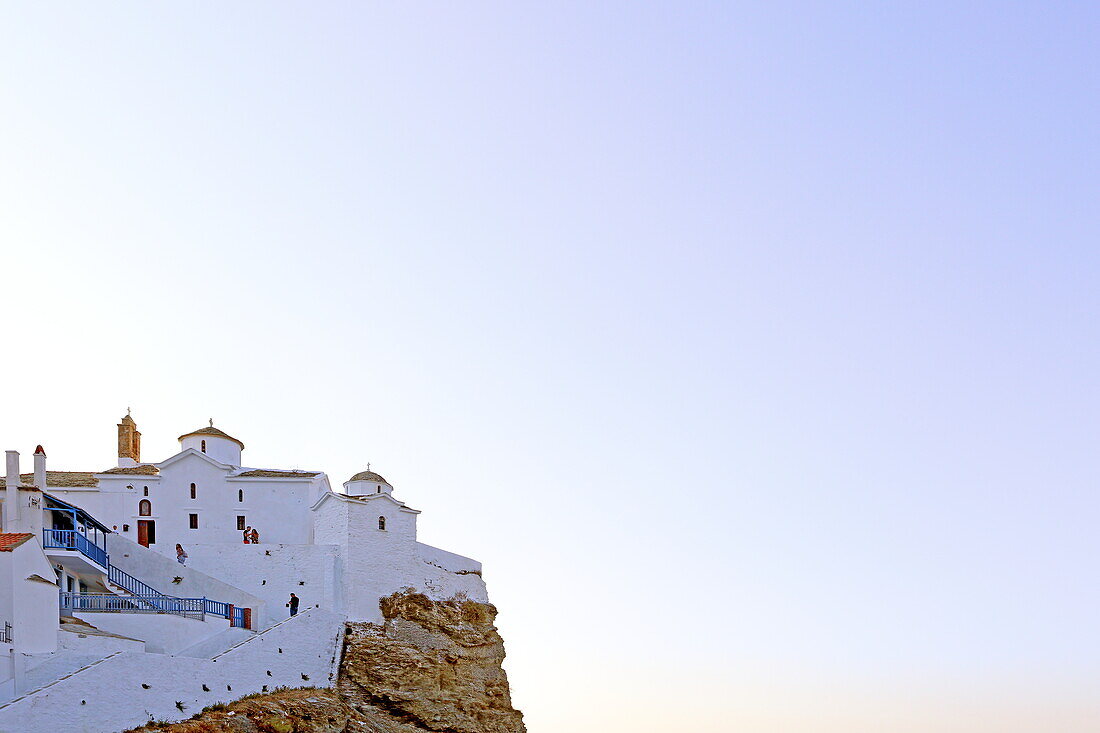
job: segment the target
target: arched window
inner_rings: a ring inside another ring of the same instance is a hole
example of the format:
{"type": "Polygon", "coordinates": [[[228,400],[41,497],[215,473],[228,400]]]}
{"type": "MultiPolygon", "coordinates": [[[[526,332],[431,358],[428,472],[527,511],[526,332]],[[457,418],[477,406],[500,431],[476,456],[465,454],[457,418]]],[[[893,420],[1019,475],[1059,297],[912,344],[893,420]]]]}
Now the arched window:
{"type": "Polygon", "coordinates": [[[378,518],[378,530],[386,530],[386,519],[383,515],[378,518]]]}
{"type": "Polygon", "coordinates": [[[202,439],[201,444],[201,451],[202,453],[206,453],[206,441],[202,439]]]}
{"type": "Polygon", "coordinates": [[[190,483],[190,499],[196,499],[197,490],[195,483],[190,483]]]}
{"type": "Polygon", "coordinates": [[[243,489],[239,489],[238,492],[238,502],[243,502],[243,489]]]}
{"type": "Polygon", "coordinates": [[[149,500],[144,499],[139,502],[139,516],[151,516],[151,504],[149,500]]]}

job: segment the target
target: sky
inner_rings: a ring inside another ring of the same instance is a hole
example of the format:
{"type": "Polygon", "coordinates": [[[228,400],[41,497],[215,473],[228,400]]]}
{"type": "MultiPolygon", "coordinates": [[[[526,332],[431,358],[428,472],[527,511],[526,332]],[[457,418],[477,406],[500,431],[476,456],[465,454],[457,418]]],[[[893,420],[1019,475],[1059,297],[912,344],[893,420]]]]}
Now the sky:
{"type": "Polygon", "coordinates": [[[421,540],[481,560],[507,649],[513,696],[532,733],[1082,731],[1100,730],[1100,591],[1096,584],[1100,338],[1100,67],[1095,63],[1100,11],[1087,3],[336,3],[6,3],[0,4],[0,319],[4,332],[0,446],[29,454],[42,442],[53,470],[103,470],[115,462],[115,425],[129,406],[143,434],[143,459],[159,461],[177,451],[176,437],[208,422],[245,441],[249,466],[326,470],[335,485],[370,463],[420,515],[421,540]]]}

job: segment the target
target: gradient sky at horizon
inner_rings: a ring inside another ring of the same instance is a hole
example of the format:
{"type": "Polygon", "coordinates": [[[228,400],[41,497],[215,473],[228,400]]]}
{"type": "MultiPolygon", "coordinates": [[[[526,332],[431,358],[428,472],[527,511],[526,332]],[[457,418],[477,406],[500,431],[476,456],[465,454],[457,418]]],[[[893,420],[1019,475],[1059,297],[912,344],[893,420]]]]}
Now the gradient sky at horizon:
{"type": "Polygon", "coordinates": [[[1083,3],[552,3],[374,4],[352,3],[10,3],[0,4],[0,233],[5,341],[0,449],[46,447],[52,469],[93,470],[112,465],[116,421],[132,406],[148,460],[170,456],[178,434],[213,421],[245,442],[249,465],[325,469],[336,484],[371,463],[421,515],[421,540],[481,559],[506,643],[514,697],[532,731],[1091,731],[1100,730],[1097,501],[1100,129],[1099,9],[1083,3]]]}

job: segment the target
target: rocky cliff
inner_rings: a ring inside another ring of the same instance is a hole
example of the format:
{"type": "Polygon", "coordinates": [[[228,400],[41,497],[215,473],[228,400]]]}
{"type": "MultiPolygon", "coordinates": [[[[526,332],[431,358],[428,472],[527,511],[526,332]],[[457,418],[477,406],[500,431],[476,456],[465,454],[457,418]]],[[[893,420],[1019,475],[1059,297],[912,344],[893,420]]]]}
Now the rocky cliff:
{"type": "Polygon", "coordinates": [[[459,598],[436,602],[420,594],[406,592],[381,599],[384,624],[349,623],[337,690],[282,690],[206,710],[188,721],[172,724],[152,724],[133,731],[175,733],[421,733],[526,733],[521,714],[512,707],[507,677],[501,666],[504,655],[503,642],[494,625],[496,607],[459,598]]]}

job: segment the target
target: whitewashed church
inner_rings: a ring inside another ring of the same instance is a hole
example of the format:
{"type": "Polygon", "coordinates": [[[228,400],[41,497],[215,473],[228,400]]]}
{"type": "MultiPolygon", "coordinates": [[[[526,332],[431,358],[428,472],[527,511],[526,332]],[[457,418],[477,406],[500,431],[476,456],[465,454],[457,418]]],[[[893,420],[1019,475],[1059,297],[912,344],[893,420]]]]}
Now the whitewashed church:
{"type": "Polygon", "coordinates": [[[155,463],[141,460],[141,434],[129,413],[118,424],[118,466],[91,472],[49,471],[42,445],[33,454],[33,472],[21,473],[19,452],[8,450],[0,514],[0,733],[51,731],[117,731],[155,720],[182,720],[206,706],[281,687],[332,686],[338,668],[345,620],[382,622],[378,599],[408,587],[435,599],[460,598],[488,602],[479,562],[417,541],[417,511],[394,496],[393,486],[375,471],[358,472],[334,491],[325,472],[244,466],[244,442],[210,425],[179,435],[180,452],[155,463]]]}

